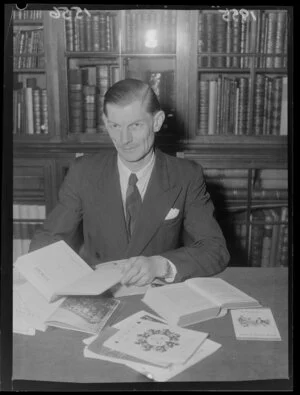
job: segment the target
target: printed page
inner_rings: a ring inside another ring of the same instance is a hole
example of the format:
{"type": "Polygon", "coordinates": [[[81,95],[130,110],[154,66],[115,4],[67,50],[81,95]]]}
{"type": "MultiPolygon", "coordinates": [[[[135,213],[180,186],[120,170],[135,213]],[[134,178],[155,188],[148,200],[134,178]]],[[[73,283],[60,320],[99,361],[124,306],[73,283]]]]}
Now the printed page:
{"type": "Polygon", "coordinates": [[[169,380],[180,373],[211,355],[218,350],[222,345],[209,339],[206,339],[200,346],[191,358],[184,364],[173,364],[169,367],[165,368],[156,367],[145,364],[140,364],[132,362],[126,362],[126,365],[146,376],[150,379],[160,382],[164,382],[169,380]]]}
{"type": "Polygon", "coordinates": [[[258,301],[225,281],[221,279],[217,278],[195,278],[187,280],[186,283],[193,289],[202,295],[208,298],[216,304],[223,307],[227,308],[250,307],[259,307],[260,305],[258,301]]]}
{"type": "Polygon", "coordinates": [[[63,299],[53,303],[49,303],[28,281],[20,285],[15,285],[13,288],[13,310],[14,316],[13,327],[16,328],[18,323],[23,322],[25,328],[27,326],[43,331],[47,330],[46,329],[45,320],[56,310],[63,301],[63,299]]]}
{"type": "Polygon", "coordinates": [[[160,365],[165,366],[172,363],[181,363],[187,360],[196,350],[208,335],[207,333],[193,331],[174,326],[167,325],[156,322],[144,322],[138,319],[135,323],[131,323],[114,335],[104,343],[105,346],[115,350],[120,351],[146,361],[160,365]]]}
{"type": "Polygon", "coordinates": [[[111,262],[101,265],[99,265],[97,269],[73,282],[69,286],[65,286],[55,292],[58,295],[99,295],[114,286],[119,282],[122,277],[122,274],[115,262],[111,262]]]}
{"type": "Polygon", "coordinates": [[[93,271],[63,240],[50,245],[22,256],[18,258],[15,264],[16,267],[20,272],[38,291],[42,293],[45,298],[49,301],[56,292],[56,290],[60,289],[72,283],[78,279],[93,271]]]}
{"type": "Polygon", "coordinates": [[[259,340],[280,341],[281,337],[272,313],[271,309],[267,308],[262,308],[260,309],[240,309],[231,311],[232,320],[235,333],[237,339],[244,340],[259,340]]]}

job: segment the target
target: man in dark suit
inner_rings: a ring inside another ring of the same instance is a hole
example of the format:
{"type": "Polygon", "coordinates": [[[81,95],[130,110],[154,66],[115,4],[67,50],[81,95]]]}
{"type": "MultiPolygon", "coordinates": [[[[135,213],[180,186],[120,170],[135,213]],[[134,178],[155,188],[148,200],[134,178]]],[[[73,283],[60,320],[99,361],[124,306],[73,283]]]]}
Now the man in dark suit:
{"type": "Polygon", "coordinates": [[[108,132],[116,148],[112,153],[101,153],[85,157],[72,165],[59,191],[59,202],[45,221],[43,229],[36,233],[30,245],[30,251],[62,239],[69,243],[79,227],[83,226],[84,258],[91,266],[111,260],[122,260],[123,284],[143,286],[158,278],[168,282],[181,281],[189,277],[213,275],[223,270],[229,262],[229,256],[222,232],[213,215],[214,207],[206,188],[201,166],[189,161],[164,154],[154,146],[155,133],[159,131],[165,119],[165,115],[153,90],[144,82],[133,79],[126,79],[114,84],[106,93],[104,103],[104,121],[108,132]]]}

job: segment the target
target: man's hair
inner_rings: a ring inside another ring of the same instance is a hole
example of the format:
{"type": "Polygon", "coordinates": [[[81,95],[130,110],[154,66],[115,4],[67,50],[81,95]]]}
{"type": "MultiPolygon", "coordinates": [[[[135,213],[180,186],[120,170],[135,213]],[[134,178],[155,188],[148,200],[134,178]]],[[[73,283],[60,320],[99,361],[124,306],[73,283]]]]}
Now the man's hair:
{"type": "Polygon", "coordinates": [[[119,81],[110,87],[105,94],[104,99],[103,110],[105,115],[107,116],[107,104],[113,104],[123,106],[130,104],[135,101],[140,101],[144,107],[147,112],[153,114],[162,109],[155,93],[151,87],[146,83],[140,80],[136,79],[128,79],[130,78],[119,81]]]}

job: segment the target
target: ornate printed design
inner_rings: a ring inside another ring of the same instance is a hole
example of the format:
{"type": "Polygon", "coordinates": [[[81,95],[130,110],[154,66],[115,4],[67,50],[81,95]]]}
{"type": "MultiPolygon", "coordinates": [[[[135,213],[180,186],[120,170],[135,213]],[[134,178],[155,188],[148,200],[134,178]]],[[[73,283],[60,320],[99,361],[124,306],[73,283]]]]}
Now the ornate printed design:
{"type": "Polygon", "coordinates": [[[268,319],[263,319],[259,317],[255,319],[251,319],[251,317],[246,317],[242,315],[238,318],[239,323],[244,327],[253,326],[260,326],[258,325],[266,326],[270,325],[270,320],[268,319]]]}
{"type": "Polygon", "coordinates": [[[168,329],[150,329],[141,334],[137,334],[137,341],[134,343],[140,345],[146,351],[150,351],[152,350],[161,352],[165,352],[169,349],[179,345],[180,334],[172,332],[168,329]]]}

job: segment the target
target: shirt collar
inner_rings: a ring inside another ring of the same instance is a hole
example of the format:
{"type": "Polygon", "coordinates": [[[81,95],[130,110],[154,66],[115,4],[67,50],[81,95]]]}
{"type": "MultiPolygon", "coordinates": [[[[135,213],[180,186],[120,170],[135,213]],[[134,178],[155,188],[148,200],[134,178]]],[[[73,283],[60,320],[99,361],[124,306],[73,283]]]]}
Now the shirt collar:
{"type": "MultiPolygon", "coordinates": [[[[138,180],[142,178],[154,165],[155,157],[154,151],[152,151],[152,154],[149,162],[141,169],[137,172],[135,172],[136,176],[137,176],[138,180]]],[[[124,177],[129,178],[129,177],[132,172],[122,161],[118,155],[117,159],[118,169],[121,176],[121,173],[124,177]]]]}

